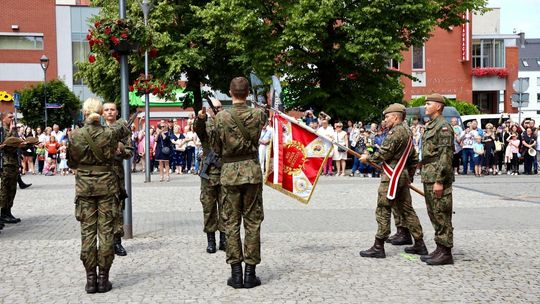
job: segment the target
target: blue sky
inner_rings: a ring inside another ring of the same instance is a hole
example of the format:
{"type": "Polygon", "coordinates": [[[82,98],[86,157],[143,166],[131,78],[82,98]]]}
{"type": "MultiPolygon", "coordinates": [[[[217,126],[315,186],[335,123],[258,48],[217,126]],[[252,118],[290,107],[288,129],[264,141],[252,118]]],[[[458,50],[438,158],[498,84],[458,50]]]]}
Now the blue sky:
{"type": "Polygon", "coordinates": [[[540,38],[540,19],[538,15],[540,8],[540,0],[488,0],[488,7],[501,7],[501,34],[511,34],[515,28],[519,32],[524,31],[526,38],[540,38]]]}

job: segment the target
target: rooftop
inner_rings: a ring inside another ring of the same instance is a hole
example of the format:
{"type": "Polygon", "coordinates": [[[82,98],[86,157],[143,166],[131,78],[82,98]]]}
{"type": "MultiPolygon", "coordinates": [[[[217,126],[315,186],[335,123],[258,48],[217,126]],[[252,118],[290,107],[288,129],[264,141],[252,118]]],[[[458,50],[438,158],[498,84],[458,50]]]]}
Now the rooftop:
{"type": "Polygon", "coordinates": [[[540,39],[525,39],[525,42],[522,47],[519,48],[519,71],[540,71],[540,39]]]}

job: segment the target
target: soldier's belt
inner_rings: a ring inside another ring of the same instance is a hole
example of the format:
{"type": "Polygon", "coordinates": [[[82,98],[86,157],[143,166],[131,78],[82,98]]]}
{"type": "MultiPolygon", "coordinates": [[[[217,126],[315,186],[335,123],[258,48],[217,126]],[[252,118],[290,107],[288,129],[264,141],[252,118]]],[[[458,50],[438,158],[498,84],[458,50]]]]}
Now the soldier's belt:
{"type": "Polygon", "coordinates": [[[110,172],[113,170],[113,166],[101,165],[79,165],[77,169],[82,170],[92,171],[99,172],[110,172]]]}
{"type": "Polygon", "coordinates": [[[222,158],[222,162],[225,163],[231,163],[236,162],[253,159],[257,159],[258,157],[259,156],[255,153],[251,153],[251,154],[240,155],[228,156],[223,156],[222,158]]]}

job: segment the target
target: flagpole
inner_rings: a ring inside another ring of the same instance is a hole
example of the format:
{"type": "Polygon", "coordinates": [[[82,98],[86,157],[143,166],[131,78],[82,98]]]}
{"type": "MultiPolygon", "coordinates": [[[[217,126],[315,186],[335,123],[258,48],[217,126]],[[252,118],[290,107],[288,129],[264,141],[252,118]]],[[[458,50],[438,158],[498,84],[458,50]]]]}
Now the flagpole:
{"type": "MultiPolygon", "coordinates": [[[[346,150],[347,153],[355,156],[361,158],[361,154],[353,150],[348,147],[335,142],[323,135],[316,133],[316,131],[307,126],[298,123],[296,120],[282,112],[272,107],[268,107],[269,110],[279,114],[281,116],[288,120],[289,122],[294,124],[304,129],[309,132],[318,136],[342,149],[346,150]]],[[[425,196],[424,192],[420,189],[411,184],[408,184],[408,187],[415,192],[422,196],[425,196]]],[[[379,171],[386,173],[378,164],[369,161],[369,164],[379,171]]]]}

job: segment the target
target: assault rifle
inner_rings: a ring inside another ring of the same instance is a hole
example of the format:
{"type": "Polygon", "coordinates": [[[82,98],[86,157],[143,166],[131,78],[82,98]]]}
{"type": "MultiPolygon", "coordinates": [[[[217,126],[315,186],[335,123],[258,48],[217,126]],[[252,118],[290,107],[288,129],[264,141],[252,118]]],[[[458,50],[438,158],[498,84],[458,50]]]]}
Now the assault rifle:
{"type": "Polygon", "coordinates": [[[210,150],[207,154],[203,161],[203,165],[200,172],[199,176],[204,179],[209,179],[209,177],[208,172],[211,165],[213,165],[217,168],[221,168],[221,162],[213,150],[210,150]]]}

